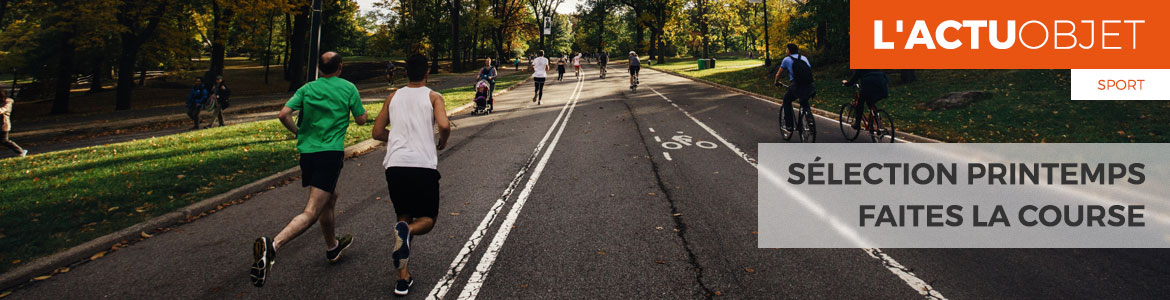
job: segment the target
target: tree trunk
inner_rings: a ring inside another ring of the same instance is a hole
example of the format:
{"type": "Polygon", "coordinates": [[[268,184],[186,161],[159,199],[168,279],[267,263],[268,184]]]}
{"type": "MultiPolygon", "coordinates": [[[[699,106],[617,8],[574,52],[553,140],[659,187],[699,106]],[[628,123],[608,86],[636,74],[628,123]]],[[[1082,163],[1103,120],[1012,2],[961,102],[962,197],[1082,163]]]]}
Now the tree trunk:
{"type": "Polygon", "coordinates": [[[456,0],[452,0],[449,8],[451,20],[450,19],[451,27],[451,46],[452,68],[453,72],[458,73],[463,71],[462,49],[460,47],[460,11],[462,8],[462,1],[456,0]]]}
{"type": "Polygon", "coordinates": [[[128,34],[124,33],[122,36],[122,50],[118,58],[118,74],[116,90],[116,110],[127,110],[131,108],[131,94],[134,87],[134,77],[137,55],[140,49],[141,44],[136,42],[133,38],[127,38],[128,34]]]}
{"type": "Polygon", "coordinates": [[[73,67],[75,52],[75,48],[70,41],[72,37],[72,33],[65,33],[61,38],[59,42],[60,55],[56,71],[55,88],[55,96],[52,105],[51,114],[63,114],[68,113],[69,101],[72,83],[73,67]]]}
{"type": "Polygon", "coordinates": [[[222,75],[223,73],[226,48],[228,33],[228,25],[231,20],[233,12],[229,9],[222,9],[217,1],[213,0],[213,22],[211,38],[212,42],[211,64],[209,71],[215,75],[222,75]]]}
{"type": "MultiPolygon", "coordinates": [[[[294,17],[294,22],[292,34],[289,42],[291,49],[288,66],[289,82],[289,86],[288,91],[294,91],[301,87],[305,82],[305,65],[307,62],[307,43],[309,24],[308,12],[305,12],[294,17]]],[[[303,12],[307,6],[302,7],[303,12]]]]}
{"type": "Polygon", "coordinates": [[[908,84],[916,81],[917,79],[916,73],[915,70],[911,69],[903,69],[905,70],[900,70],[900,78],[903,84],[908,84]]]}

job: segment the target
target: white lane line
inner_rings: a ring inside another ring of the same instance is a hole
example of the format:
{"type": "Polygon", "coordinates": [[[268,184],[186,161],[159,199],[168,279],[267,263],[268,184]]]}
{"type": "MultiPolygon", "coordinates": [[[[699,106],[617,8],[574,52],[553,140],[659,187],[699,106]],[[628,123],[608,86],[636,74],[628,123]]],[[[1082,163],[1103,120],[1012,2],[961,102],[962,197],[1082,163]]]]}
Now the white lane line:
{"type": "Polygon", "coordinates": [[[649,132],[654,133],[655,133],[655,130],[651,127],[647,129],[649,129],[649,132]]]}
{"type": "Polygon", "coordinates": [[[659,143],[661,143],[661,138],[658,136],[654,136],[655,141],[659,143]]]}
{"type": "Polygon", "coordinates": [[[672,158],[668,152],[663,152],[663,154],[666,160],[668,161],[672,161],[672,158]]]}
{"type": "MultiPolygon", "coordinates": [[[[499,212],[505,205],[506,201],[514,191],[538,157],[540,152],[544,147],[555,130],[573,101],[567,101],[554,121],[532,153],[523,168],[519,170],[501,196],[496,201],[475,230],[472,235],[448,268],[446,273],[434,287],[428,295],[427,299],[442,299],[451,288],[472,254],[476,249],[487,232],[490,225],[496,218],[499,212]]],[[[570,100],[580,91],[583,81],[579,80],[574,90],[570,100]]]]}
{"type": "Polygon", "coordinates": [[[475,299],[490,271],[520,212],[531,194],[556,146],[570,119],[576,104],[581,96],[581,85],[577,85],[577,92],[570,100],[567,113],[556,134],[541,158],[533,170],[532,174],[499,228],[481,259],[475,270],[470,276],[458,299],[465,299],[470,300],[475,299]]]}
{"type": "MultiPolygon", "coordinates": [[[[891,257],[887,255],[878,248],[861,248],[865,251],[872,257],[881,261],[884,266],[920,294],[933,299],[946,299],[943,295],[891,257]]],[[[646,87],[678,109],[685,115],[721,142],[729,149],[755,168],[759,169],[757,161],[715,132],[715,131],[680,107],[670,99],[651,87],[646,87]]],[[[813,200],[802,194],[793,194],[793,191],[788,193],[792,195],[814,213],[818,211],[819,207],[813,200]]],[[[828,220],[835,228],[839,230],[843,228],[840,222],[833,222],[837,218],[832,218],[828,220]]],[[[859,236],[846,236],[855,241],[865,242],[859,236]]],[[[848,230],[845,232],[850,232],[853,230],[848,230]]]]}

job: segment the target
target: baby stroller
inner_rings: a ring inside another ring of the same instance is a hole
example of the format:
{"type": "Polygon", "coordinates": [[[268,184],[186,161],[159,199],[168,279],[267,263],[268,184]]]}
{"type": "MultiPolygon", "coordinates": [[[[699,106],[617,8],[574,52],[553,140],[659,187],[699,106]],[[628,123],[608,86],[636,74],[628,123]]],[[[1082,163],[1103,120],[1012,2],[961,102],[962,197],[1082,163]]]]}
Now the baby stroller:
{"type": "Polygon", "coordinates": [[[485,80],[481,80],[476,83],[475,90],[476,91],[474,100],[475,106],[474,110],[470,113],[473,115],[485,115],[491,113],[494,106],[494,99],[491,99],[490,90],[490,83],[485,80]]]}

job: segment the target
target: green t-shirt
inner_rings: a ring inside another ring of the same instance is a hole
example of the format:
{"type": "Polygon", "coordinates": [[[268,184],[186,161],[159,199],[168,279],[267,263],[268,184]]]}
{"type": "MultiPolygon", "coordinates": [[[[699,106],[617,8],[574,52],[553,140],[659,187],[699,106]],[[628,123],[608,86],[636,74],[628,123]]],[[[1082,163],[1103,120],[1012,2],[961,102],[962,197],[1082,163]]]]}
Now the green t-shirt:
{"type": "Polygon", "coordinates": [[[300,124],[298,135],[297,148],[300,153],[312,153],[326,151],[344,151],[346,131],[350,122],[350,114],[356,117],[366,113],[363,106],[357,89],[354,84],[344,79],[337,77],[320,78],[301,87],[285,105],[290,108],[301,111],[300,124]]]}

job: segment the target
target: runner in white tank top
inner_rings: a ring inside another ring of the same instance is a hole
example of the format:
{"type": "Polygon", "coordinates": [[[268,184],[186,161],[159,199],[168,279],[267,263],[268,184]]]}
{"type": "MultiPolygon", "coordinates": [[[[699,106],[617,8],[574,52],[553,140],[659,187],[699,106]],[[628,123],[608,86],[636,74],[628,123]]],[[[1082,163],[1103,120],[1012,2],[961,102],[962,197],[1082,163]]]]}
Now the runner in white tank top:
{"type": "Polygon", "coordinates": [[[428,59],[417,53],[406,60],[406,72],[410,82],[405,88],[400,89],[388,97],[376,119],[372,134],[374,139],[387,142],[386,153],[383,161],[389,197],[398,221],[394,227],[394,247],[391,256],[394,267],[398,270],[394,291],[395,295],[406,296],[413,281],[408,268],[411,254],[411,241],[414,236],[423,235],[431,231],[437,219],[440,199],[440,174],[437,169],[437,151],[445,148],[451,129],[442,95],[426,87],[426,81],[429,68],[428,59]],[[436,143],[433,131],[437,125],[440,137],[436,143]]]}
{"type": "Polygon", "coordinates": [[[383,164],[385,168],[396,167],[411,167],[437,169],[437,153],[433,126],[435,125],[434,108],[430,100],[432,91],[429,87],[412,87],[408,86],[395,92],[387,106],[388,116],[390,126],[383,164]]]}

